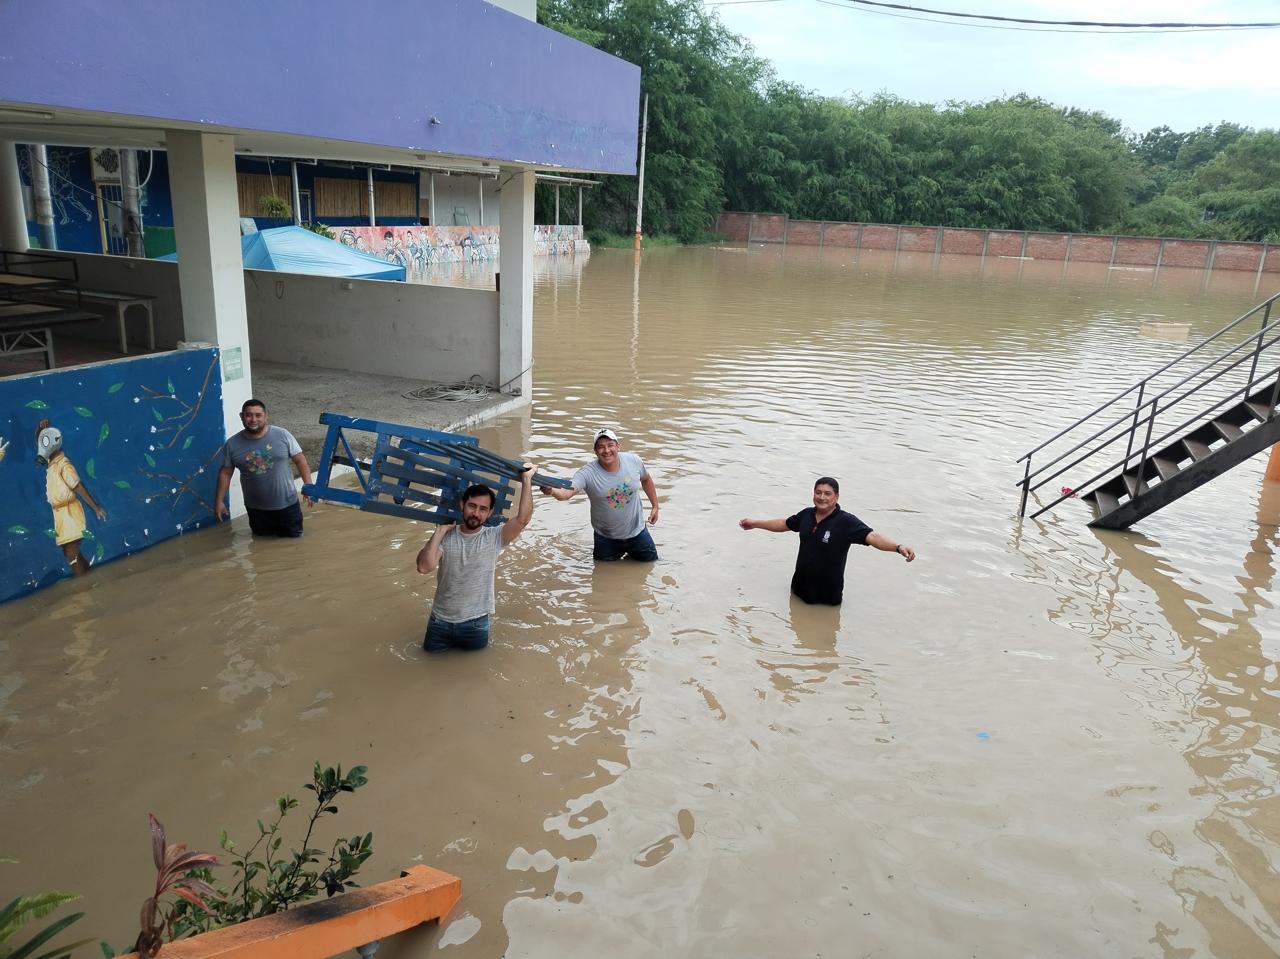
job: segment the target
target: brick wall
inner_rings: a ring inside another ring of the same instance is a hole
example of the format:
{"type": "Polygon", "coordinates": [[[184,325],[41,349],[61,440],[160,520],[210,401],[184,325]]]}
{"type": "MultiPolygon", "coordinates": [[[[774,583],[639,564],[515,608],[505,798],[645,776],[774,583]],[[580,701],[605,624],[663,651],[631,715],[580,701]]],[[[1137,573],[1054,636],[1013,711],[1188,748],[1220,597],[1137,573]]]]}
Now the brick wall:
{"type": "Polygon", "coordinates": [[[888,225],[789,219],[786,215],[725,212],[718,219],[716,230],[731,240],[829,247],[1005,257],[1026,257],[1037,260],[1087,262],[1126,266],[1208,268],[1225,270],[1280,273],[1280,246],[1256,243],[1140,237],[888,225]]]}

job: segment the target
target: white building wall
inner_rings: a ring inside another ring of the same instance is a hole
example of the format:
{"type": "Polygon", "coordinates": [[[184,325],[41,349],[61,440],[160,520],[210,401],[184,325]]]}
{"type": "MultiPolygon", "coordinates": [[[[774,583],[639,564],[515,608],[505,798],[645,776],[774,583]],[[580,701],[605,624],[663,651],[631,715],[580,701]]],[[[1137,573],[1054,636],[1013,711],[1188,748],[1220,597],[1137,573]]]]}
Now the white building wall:
{"type": "Polygon", "coordinates": [[[255,358],[293,364],[350,370],[440,382],[457,382],[477,375],[496,386],[499,372],[498,292],[368,280],[352,280],[252,270],[245,273],[251,349],[255,358]]]}
{"type": "Polygon", "coordinates": [[[472,225],[499,226],[499,197],[496,177],[479,177],[467,174],[428,173],[424,171],[421,176],[420,193],[423,201],[422,208],[426,209],[431,198],[431,182],[434,178],[434,197],[437,211],[429,212],[431,224],[435,226],[472,225]],[[482,212],[480,194],[481,187],[484,191],[482,212]]]}
{"type": "Polygon", "coordinates": [[[536,0],[487,0],[492,4],[507,10],[536,23],[536,0]]]}

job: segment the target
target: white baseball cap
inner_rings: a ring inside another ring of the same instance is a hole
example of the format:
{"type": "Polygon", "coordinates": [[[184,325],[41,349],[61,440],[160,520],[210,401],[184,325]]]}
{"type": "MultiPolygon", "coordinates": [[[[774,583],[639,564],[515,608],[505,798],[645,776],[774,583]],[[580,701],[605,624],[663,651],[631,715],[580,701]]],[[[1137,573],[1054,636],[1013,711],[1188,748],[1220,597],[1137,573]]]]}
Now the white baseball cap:
{"type": "Polygon", "coordinates": [[[593,442],[593,447],[601,438],[606,438],[618,443],[616,432],[608,428],[601,428],[596,430],[593,442]]]}

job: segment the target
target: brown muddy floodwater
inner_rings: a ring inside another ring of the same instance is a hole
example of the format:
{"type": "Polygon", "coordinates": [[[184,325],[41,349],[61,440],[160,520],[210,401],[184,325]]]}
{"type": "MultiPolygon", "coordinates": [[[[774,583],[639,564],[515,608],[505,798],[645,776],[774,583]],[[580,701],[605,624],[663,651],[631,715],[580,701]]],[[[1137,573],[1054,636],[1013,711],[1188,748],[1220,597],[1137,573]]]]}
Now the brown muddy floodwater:
{"type": "Polygon", "coordinates": [[[51,886],[84,892],[88,916],[73,930],[128,942],[151,880],[146,814],[155,811],[175,838],[208,849],[222,826],[244,839],[282,793],[300,795],[313,761],[368,765],[371,785],[341,802],[340,832],[374,831],[375,854],[360,878],[372,883],[420,861],[463,876],[464,898],[445,926],[400,937],[379,955],[515,956],[1254,957],[1280,950],[1280,692],[1276,565],[1280,489],[1264,489],[1261,456],[1125,534],[1091,532],[1076,500],[1035,522],[1016,520],[1016,456],[1186,345],[1142,332],[1188,322],[1193,342],[1274,291],[1274,276],[1109,270],[1100,266],[799,251],[688,249],[632,254],[607,250],[539,277],[533,409],[478,432],[484,445],[566,475],[587,457],[592,428],[609,423],[651,469],[663,499],[657,566],[593,566],[586,503],[539,500],[531,528],[500,562],[494,646],[482,653],[426,659],[418,644],[435,583],[412,569],[428,526],[319,506],[301,543],[252,543],[243,522],[189,536],[0,609],[0,853],[24,861],[5,870],[0,897],[51,886]],[[826,472],[843,481],[842,504],[920,553],[914,565],[872,550],[853,550],[843,609],[809,609],[788,599],[795,537],[738,530],[739,517],[784,517],[809,503],[812,479],[826,472]]]}

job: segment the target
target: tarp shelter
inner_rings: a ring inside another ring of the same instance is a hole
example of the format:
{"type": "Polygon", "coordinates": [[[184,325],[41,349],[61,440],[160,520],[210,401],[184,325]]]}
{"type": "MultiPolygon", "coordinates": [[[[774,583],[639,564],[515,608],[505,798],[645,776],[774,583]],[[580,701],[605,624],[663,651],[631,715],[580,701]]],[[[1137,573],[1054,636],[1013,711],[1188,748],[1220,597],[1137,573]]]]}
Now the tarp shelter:
{"type": "MultiPolygon", "coordinates": [[[[388,262],[371,255],[356,251],[296,225],[267,229],[241,237],[243,264],[245,268],[330,276],[390,280],[406,280],[405,266],[388,262]]],[[[177,260],[176,253],[160,259],[177,260]]]]}

